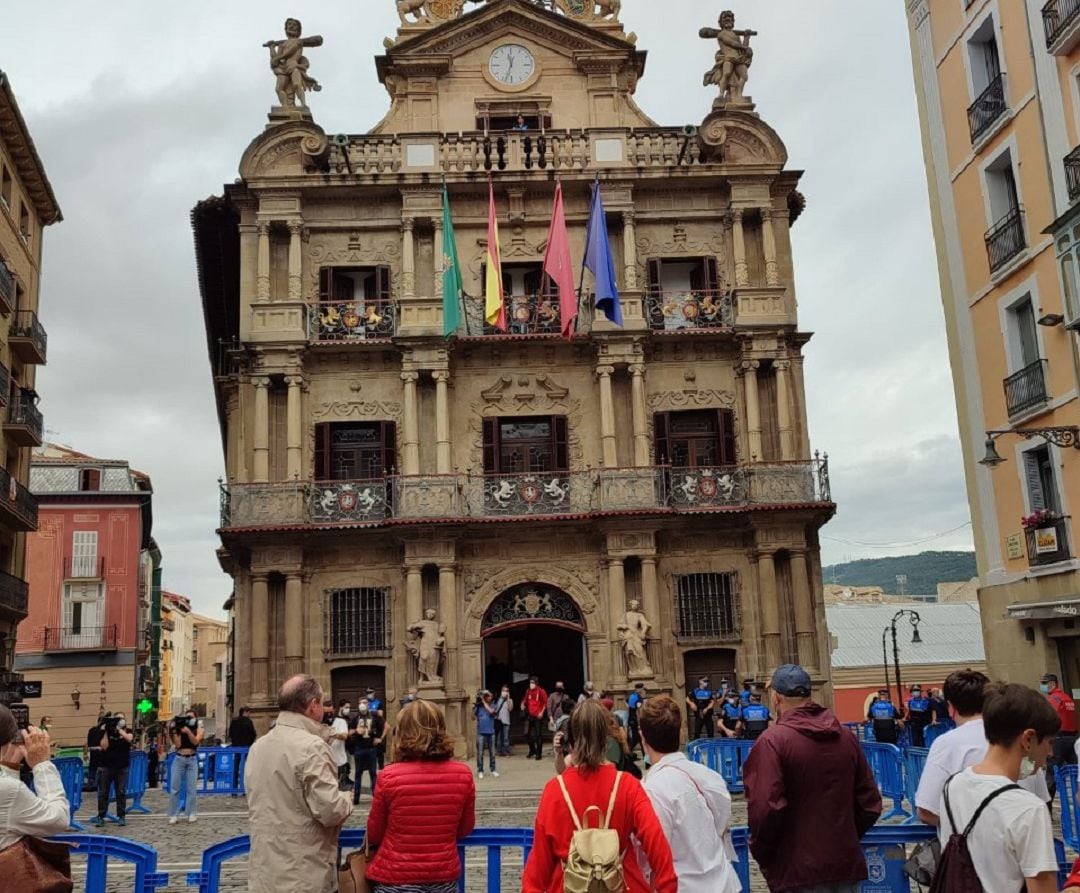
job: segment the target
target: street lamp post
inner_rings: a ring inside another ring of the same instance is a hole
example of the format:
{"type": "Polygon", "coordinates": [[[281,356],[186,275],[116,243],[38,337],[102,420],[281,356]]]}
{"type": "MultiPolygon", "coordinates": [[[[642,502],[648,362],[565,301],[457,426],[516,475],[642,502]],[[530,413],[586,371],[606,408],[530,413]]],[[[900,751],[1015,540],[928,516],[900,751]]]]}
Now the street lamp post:
{"type": "Polygon", "coordinates": [[[892,700],[886,644],[887,636],[891,634],[897,698],[902,709],[902,689],[897,632],[897,622],[906,615],[912,627],[912,644],[921,644],[922,640],[919,631],[920,615],[916,611],[908,609],[901,609],[894,615],[889,626],[884,628],[882,637],[883,662],[886,685],[890,700],[892,700]]]}

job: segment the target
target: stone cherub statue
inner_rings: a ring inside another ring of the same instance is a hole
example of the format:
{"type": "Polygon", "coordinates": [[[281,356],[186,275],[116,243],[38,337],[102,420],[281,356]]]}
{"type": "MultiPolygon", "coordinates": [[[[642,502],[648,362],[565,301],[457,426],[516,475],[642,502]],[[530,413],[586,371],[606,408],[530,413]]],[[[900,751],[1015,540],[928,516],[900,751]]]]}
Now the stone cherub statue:
{"type": "Polygon", "coordinates": [[[750,39],[759,32],[749,30],[735,31],[735,14],[727,9],[719,17],[719,30],[707,27],[700,29],[699,36],[705,39],[717,39],[719,46],[714,66],[704,77],[704,86],[715,85],[720,89],[720,95],[717,104],[747,104],[743,93],[748,77],[748,71],[753,59],[753,51],[749,45],[750,39]]]}
{"type": "Polygon", "coordinates": [[[625,652],[628,674],[632,677],[650,676],[654,673],[648,659],[646,647],[652,625],[641,611],[640,601],[631,600],[626,611],[617,628],[625,652]]]}
{"type": "Polygon", "coordinates": [[[407,647],[410,653],[416,658],[420,682],[440,683],[442,680],[439,674],[442,652],[444,648],[446,627],[436,621],[436,612],[429,608],[425,613],[425,618],[412,623],[408,629],[410,637],[407,647]]]}
{"type": "Polygon", "coordinates": [[[320,91],[321,87],[316,80],[308,75],[309,61],[302,53],[305,48],[322,46],[324,39],[320,36],[302,38],[302,25],[298,19],[290,18],[285,21],[286,40],[271,40],[262,45],[270,50],[270,67],[277,77],[276,90],[280,106],[286,107],[295,106],[306,108],[306,93],[310,91],[320,91]]]}

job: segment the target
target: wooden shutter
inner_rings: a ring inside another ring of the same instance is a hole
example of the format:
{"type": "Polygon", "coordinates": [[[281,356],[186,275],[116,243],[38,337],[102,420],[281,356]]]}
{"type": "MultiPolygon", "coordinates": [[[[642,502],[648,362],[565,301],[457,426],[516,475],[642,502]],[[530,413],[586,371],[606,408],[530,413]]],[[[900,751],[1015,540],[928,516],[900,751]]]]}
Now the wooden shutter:
{"type": "Polygon", "coordinates": [[[657,464],[668,464],[671,459],[669,441],[669,413],[655,413],[654,418],[654,440],[655,460],[657,464]]]}
{"type": "Polygon", "coordinates": [[[511,272],[504,270],[502,273],[502,283],[504,296],[508,296],[512,295],[514,291],[513,282],[513,276],[511,272]]]}
{"type": "Polygon", "coordinates": [[[331,300],[332,294],[333,267],[320,267],[319,274],[319,302],[327,302],[331,300]]]}
{"type": "Polygon", "coordinates": [[[388,302],[392,299],[391,271],[389,266],[385,265],[376,266],[376,278],[377,300],[380,302],[388,302]]]}
{"type": "Polygon", "coordinates": [[[1034,450],[1023,453],[1025,478],[1027,484],[1029,507],[1031,513],[1047,509],[1046,496],[1043,488],[1040,470],[1040,454],[1043,450],[1034,450]]]}
{"type": "Polygon", "coordinates": [[[707,288],[703,267],[697,266],[692,268],[689,275],[690,283],[690,291],[699,293],[703,291],[707,288]]]}
{"type": "Polygon", "coordinates": [[[659,295],[662,291],[662,280],[661,275],[662,261],[657,258],[652,258],[647,261],[648,287],[650,294],[659,295]]]}
{"type": "Polygon", "coordinates": [[[709,291],[714,292],[719,289],[719,279],[717,259],[714,255],[708,255],[703,259],[704,281],[704,288],[709,291]]]}
{"type": "Polygon", "coordinates": [[[497,474],[499,465],[498,456],[499,452],[498,419],[494,418],[484,418],[483,423],[483,468],[485,474],[497,474]]]}
{"type": "Polygon", "coordinates": [[[732,410],[722,409],[717,410],[718,422],[719,455],[721,465],[728,466],[737,464],[737,457],[734,426],[734,415],[732,410]]]}
{"type": "Polygon", "coordinates": [[[541,293],[541,288],[542,270],[531,271],[526,273],[524,279],[525,294],[529,296],[537,295],[541,293]]]}
{"type": "Polygon", "coordinates": [[[554,416],[551,421],[552,425],[555,466],[556,471],[564,472],[569,471],[568,448],[568,437],[567,420],[565,416],[554,416]]]}
{"type": "Polygon", "coordinates": [[[395,474],[397,469],[396,460],[396,423],[391,421],[381,423],[381,430],[383,461],[383,469],[386,474],[395,474]]]}
{"type": "Polygon", "coordinates": [[[315,442],[314,475],[316,480],[329,480],[331,476],[330,470],[331,460],[330,437],[331,423],[321,423],[315,425],[315,442]]]}

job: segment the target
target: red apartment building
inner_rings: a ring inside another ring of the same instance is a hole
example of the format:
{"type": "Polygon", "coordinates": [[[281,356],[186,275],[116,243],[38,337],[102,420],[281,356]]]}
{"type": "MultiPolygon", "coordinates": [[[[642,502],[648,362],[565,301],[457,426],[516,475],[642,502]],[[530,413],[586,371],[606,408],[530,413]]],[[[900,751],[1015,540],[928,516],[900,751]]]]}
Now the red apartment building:
{"type": "Polygon", "coordinates": [[[47,445],[32,456],[29,487],[39,504],[38,530],[27,537],[28,616],[18,627],[15,667],[25,680],[42,682],[42,698],[31,705],[33,713],[52,716],[54,737],[62,744],[79,744],[101,709],[125,711],[131,719],[147,678],[150,649],[150,613],[153,569],[151,527],[151,483],[148,476],[130,468],[126,461],[96,459],[63,447],[47,445]]]}

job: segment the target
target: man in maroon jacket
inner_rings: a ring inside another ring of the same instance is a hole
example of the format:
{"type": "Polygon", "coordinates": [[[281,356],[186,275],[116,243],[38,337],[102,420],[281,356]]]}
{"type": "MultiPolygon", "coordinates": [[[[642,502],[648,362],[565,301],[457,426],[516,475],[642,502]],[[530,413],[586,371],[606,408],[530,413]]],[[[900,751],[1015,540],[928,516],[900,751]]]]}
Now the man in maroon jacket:
{"type": "Polygon", "coordinates": [[[875,824],[882,811],[881,797],[869,765],[855,736],[842,727],[832,712],[811,701],[811,679],[803,668],[789,663],[775,670],[769,695],[779,721],[762,734],[747,757],[743,771],[748,807],[751,851],[773,893],[811,890],[815,893],[856,893],[868,874],[860,843],[862,836],[875,824]]]}

